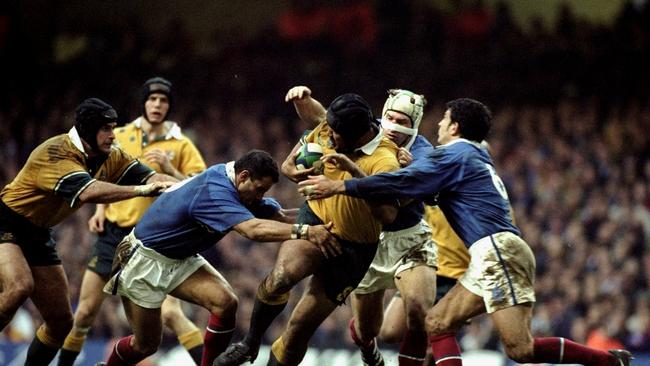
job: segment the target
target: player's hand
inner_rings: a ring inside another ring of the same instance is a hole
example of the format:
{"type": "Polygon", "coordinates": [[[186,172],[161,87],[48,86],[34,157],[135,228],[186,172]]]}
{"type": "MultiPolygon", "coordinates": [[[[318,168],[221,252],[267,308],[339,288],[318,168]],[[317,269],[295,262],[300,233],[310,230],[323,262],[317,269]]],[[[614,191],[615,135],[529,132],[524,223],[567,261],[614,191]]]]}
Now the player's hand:
{"type": "Polygon", "coordinates": [[[401,167],[405,167],[409,165],[410,165],[413,160],[413,156],[412,155],[406,148],[403,147],[398,150],[397,157],[399,163],[401,167]]]}
{"type": "Polygon", "coordinates": [[[340,180],[332,180],[322,175],[310,176],[305,180],[299,182],[299,193],[308,199],[320,199],[329,197],[335,194],[344,192],[344,181],[340,180]]]}
{"type": "Polygon", "coordinates": [[[103,209],[99,210],[98,208],[93,215],[89,218],[88,223],[88,227],[90,232],[95,233],[104,233],[104,229],[105,213],[103,209]]]}
{"type": "Polygon", "coordinates": [[[135,186],[134,191],[136,196],[140,196],[151,197],[160,195],[166,189],[174,184],[174,182],[169,182],[156,182],[150,183],[145,185],[135,186]]]}
{"type": "Polygon", "coordinates": [[[163,173],[173,176],[175,175],[176,169],[172,166],[169,158],[165,151],[158,149],[152,149],[144,154],[144,157],[147,162],[151,164],[155,163],[159,165],[163,173]]]}
{"type": "Polygon", "coordinates": [[[326,154],[319,159],[325,163],[331,163],[335,165],[339,170],[348,171],[346,172],[354,173],[359,167],[347,156],[343,154],[339,153],[334,153],[330,154],[326,154]]]}
{"type": "Polygon", "coordinates": [[[297,101],[305,99],[311,96],[311,91],[308,87],[304,86],[295,86],[290,89],[287,93],[285,97],[285,102],[297,101]]]}
{"type": "Polygon", "coordinates": [[[316,174],[314,167],[306,169],[301,170],[297,169],[295,162],[296,157],[300,154],[300,150],[293,154],[292,158],[288,159],[284,162],[282,171],[286,177],[296,183],[306,179],[310,175],[316,174]]]}
{"type": "Polygon", "coordinates": [[[317,245],[323,254],[327,258],[334,257],[342,254],[342,250],[340,244],[330,231],[334,223],[330,222],[325,225],[319,225],[309,226],[308,236],[308,240],[317,245]]]}

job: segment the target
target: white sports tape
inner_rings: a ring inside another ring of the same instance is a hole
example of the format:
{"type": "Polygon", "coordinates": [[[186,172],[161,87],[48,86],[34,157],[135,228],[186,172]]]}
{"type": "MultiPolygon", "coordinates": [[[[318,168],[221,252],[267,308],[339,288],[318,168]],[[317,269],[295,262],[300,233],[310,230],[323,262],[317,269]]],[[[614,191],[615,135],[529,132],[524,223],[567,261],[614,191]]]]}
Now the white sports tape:
{"type": "Polygon", "coordinates": [[[412,136],[417,134],[418,133],[417,129],[413,128],[408,128],[401,125],[390,122],[385,119],[382,118],[381,122],[382,128],[390,130],[395,131],[412,136]]]}

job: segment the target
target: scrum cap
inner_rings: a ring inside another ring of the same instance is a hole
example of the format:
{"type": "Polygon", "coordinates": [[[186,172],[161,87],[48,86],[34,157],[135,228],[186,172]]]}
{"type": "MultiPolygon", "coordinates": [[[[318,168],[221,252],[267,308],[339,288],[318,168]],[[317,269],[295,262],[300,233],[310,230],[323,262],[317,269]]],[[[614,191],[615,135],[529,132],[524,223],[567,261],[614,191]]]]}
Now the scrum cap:
{"type": "Polygon", "coordinates": [[[107,103],[97,98],[88,98],[78,105],[75,111],[75,127],[79,135],[84,141],[90,145],[92,149],[98,151],[97,140],[97,134],[100,129],[107,124],[112,122],[116,122],[118,117],[117,113],[113,107],[107,103]]]}
{"type": "Polygon", "coordinates": [[[355,144],[359,139],[363,135],[371,129],[374,122],[374,118],[369,104],[360,96],[356,94],[348,93],[335,98],[330,105],[327,111],[327,121],[329,126],[337,133],[341,136],[348,148],[353,149],[355,144]]]}
{"type": "Polygon", "coordinates": [[[147,80],[142,86],[141,96],[141,100],[143,111],[143,115],[146,119],[146,115],[144,107],[145,102],[147,101],[150,95],[154,93],[158,93],[166,95],[169,101],[169,109],[166,116],[164,117],[164,121],[169,116],[172,108],[172,95],[171,91],[172,83],[168,80],[164,78],[160,77],[154,77],[147,80]]]}
{"type": "Polygon", "coordinates": [[[394,130],[411,136],[405,147],[410,148],[418,134],[418,129],[422,119],[424,108],[426,104],[426,100],[423,95],[416,94],[408,90],[398,89],[391,89],[387,91],[389,95],[384,105],[382,112],[382,128],[394,130]],[[383,119],[387,111],[393,111],[401,113],[409,117],[412,123],[412,128],[407,128],[387,121],[383,119]]]}

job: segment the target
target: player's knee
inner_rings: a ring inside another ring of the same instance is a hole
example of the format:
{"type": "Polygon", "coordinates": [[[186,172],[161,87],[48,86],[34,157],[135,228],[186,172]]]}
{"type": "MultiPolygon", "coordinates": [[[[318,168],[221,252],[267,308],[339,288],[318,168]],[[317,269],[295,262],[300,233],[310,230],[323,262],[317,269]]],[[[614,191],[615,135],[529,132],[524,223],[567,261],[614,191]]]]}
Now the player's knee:
{"type": "Polygon", "coordinates": [[[2,284],[2,290],[0,294],[7,300],[3,301],[6,305],[6,309],[0,309],[3,313],[5,312],[13,314],[29,297],[32,293],[34,289],[34,281],[30,278],[17,280],[2,284]]]}
{"type": "Polygon", "coordinates": [[[528,344],[528,342],[508,342],[502,340],[505,351],[507,356],[512,360],[518,363],[529,363],[533,361],[534,352],[534,348],[532,343],[528,344]]]}
{"type": "Polygon", "coordinates": [[[224,291],[219,293],[219,295],[214,297],[210,300],[210,304],[207,309],[213,314],[217,315],[221,317],[234,317],[236,313],[238,307],[239,299],[235,293],[230,291],[224,291]]]}
{"type": "Polygon", "coordinates": [[[425,330],[430,334],[435,335],[445,333],[452,331],[453,326],[451,322],[443,316],[433,312],[428,312],[425,318],[425,330]]]}
{"type": "Polygon", "coordinates": [[[147,356],[154,354],[157,350],[160,345],[161,341],[162,335],[156,337],[142,337],[142,339],[135,338],[133,344],[133,349],[142,355],[147,356]]]}
{"type": "Polygon", "coordinates": [[[90,327],[92,324],[99,311],[100,307],[96,305],[87,302],[81,301],[78,306],[76,311],[74,315],[74,321],[75,327],[81,328],[90,327]]]}
{"type": "Polygon", "coordinates": [[[265,281],[265,285],[266,289],[269,294],[277,294],[284,293],[291,290],[291,289],[295,283],[290,272],[283,266],[276,266],[272,271],[265,281]]]}

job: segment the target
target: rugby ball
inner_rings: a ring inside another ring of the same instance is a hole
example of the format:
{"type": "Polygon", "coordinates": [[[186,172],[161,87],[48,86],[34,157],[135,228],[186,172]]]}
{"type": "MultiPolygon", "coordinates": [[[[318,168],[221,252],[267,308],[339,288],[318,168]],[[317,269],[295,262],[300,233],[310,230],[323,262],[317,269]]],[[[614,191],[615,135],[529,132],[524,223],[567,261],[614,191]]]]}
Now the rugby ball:
{"type": "Polygon", "coordinates": [[[315,162],[319,161],[320,157],[323,156],[323,152],[322,148],[319,144],[313,143],[307,143],[303,144],[299,151],[299,153],[296,157],[295,162],[297,170],[303,170],[311,168],[315,162]]]}

